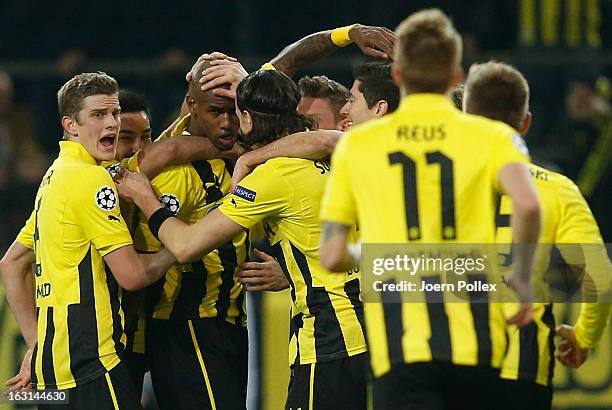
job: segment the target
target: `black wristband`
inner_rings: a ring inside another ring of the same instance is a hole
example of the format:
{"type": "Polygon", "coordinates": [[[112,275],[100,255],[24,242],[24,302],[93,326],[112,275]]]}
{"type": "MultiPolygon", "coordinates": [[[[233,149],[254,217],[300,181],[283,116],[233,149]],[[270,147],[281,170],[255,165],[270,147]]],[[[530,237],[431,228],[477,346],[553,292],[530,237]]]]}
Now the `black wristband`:
{"type": "Polygon", "coordinates": [[[148,225],[151,232],[155,237],[155,238],[159,240],[158,233],[159,235],[159,230],[164,221],[167,219],[175,216],[171,211],[164,207],[154,212],[151,216],[148,221],[148,225]]]}

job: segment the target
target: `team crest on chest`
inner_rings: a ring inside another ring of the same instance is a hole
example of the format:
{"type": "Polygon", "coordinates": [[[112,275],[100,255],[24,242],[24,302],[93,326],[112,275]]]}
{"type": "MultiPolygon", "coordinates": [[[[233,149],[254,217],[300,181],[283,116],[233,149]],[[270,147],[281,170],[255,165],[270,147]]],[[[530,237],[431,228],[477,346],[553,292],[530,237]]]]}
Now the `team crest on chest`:
{"type": "Polygon", "coordinates": [[[97,206],[101,209],[105,211],[110,211],[114,210],[117,204],[117,197],[114,191],[111,187],[107,186],[102,186],[97,192],[95,198],[97,206]]]}

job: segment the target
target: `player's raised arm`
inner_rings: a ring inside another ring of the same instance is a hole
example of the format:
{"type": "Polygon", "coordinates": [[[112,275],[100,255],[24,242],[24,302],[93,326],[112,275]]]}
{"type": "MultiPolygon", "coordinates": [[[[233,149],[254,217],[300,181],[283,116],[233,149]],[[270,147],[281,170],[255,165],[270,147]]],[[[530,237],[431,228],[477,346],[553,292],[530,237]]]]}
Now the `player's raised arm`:
{"type": "MultiPolygon", "coordinates": [[[[354,42],[368,56],[379,58],[390,58],[396,38],[395,34],[385,27],[367,26],[359,24],[313,33],[284,48],[281,52],[268,63],[264,64],[263,68],[276,69],[290,76],[300,69],[315,61],[328,55],[338,49],[354,42]]],[[[237,85],[247,74],[243,67],[235,58],[219,53],[211,54],[203,54],[198,61],[202,59],[211,60],[210,67],[204,70],[202,78],[198,81],[202,84],[202,90],[213,89],[223,84],[232,84],[228,90],[218,89],[213,91],[216,95],[234,98],[237,85]]],[[[193,77],[194,73],[190,72],[186,77],[188,81],[193,77]]]]}
{"type": "Polygon", "coordinates": [[[275,57],[269,62],[273,67],[291,76],[298,70],[317,60],[330,54],[339,48],[354,42],[368,56],[379,58],[390,58],[396,38],[395,34],[390,30],[384,27],[367,26],[359,24],[319,32],[311,34],[286,47],[275,57]]]}

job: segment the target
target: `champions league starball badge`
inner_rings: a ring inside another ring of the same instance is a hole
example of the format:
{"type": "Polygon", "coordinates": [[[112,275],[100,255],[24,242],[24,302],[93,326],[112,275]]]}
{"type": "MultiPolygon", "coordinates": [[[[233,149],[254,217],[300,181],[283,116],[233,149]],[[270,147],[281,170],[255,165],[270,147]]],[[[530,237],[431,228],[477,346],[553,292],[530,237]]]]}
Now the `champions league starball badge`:
{"type": "Polygon", "coordinates": [[[167,193],[168,194],[162,194],[159,198],[160,202],[162,202],[166,208],[170,211],[175,215],[177,214],[180,209],[180,202],[177,196],[176,195],[167,193]]]}
{"type": "Polygon", "coordinates": [[[113,189],[108,186],[104,186],[99,189],[96,194],[95,198],[97,206],[101,209],[105,211],[111,211],[116,208],[117,201],[117,197],[113,189]]]}

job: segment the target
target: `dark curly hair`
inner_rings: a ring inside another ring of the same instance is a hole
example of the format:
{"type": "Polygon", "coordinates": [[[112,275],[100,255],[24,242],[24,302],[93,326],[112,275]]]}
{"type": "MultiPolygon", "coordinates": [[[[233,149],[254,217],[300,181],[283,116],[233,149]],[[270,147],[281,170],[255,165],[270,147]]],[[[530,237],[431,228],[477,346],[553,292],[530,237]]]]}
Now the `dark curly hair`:
{"type": "Polygon", "coordinates": [[[247,134],[242,135],[244,144],[250,147],[257,145],[265,145],[292,133],[316,129],[316,122],[312,119],[300,114],[296,110],[301,97],[298,87],[293,80],[281,72],[273,70],[259,70],[250,74],[241,81],[237,88],[236,95],[236,103],[239,111],[247,111],[251,116],[253,127],[247,134]]]}

